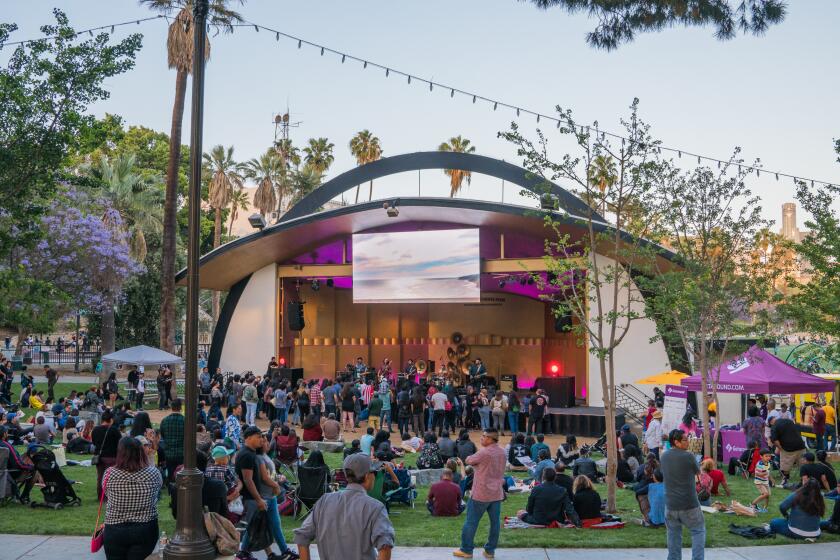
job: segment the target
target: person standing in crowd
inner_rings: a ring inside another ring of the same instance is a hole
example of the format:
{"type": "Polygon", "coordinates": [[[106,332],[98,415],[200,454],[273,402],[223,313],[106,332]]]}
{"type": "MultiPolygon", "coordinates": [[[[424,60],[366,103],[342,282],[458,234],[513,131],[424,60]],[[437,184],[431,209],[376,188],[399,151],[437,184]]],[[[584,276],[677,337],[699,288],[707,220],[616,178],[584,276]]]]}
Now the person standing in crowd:
{"type": "Polygon", "coordinates": [[[97,475],[97,496],[101,496],[102,490],[102,478],[106,469],[114,465],[116,461],[118,446],[121,437],[121,433],[119,429],[114,423],[114,418],[113,414],[109,409],[101,414],[101,424],[92,429],[91,437],[94,448],[94,457],[96,458],[91,461],[96,463],[97,475]]]}
{"type": "Polygon", "coordinates": [[[138,410],[143,410],[144,402],[145,390],[146,392],[145,385],[146,381],[145,381],[143,368],[142,367],[139,369],[135,391],[135,397],[136,401],[135,408],[138,410]]]}
{"type": "Polygon", "coordinates": [[[497,389],[494,396],[490,401],[491,415],[493,429],[499,432],[500,436],[504,436],[505,417],[507,413],[508,403],[503,392],[497,389]]]}
{"type": "Polygon", "coordinates": [[[224,436],[231,441],[237,450],[240,449],[243,444],[242,432],[240,419],[242,409],[240,403],[228,408],[228,413],[224,428],[224,436]]]}
{"type": "MultiPolygon", "coordinates": [[[[309,398],[311,410],[311,413],[315,416],[316,420],[320,421],[322,412],[322,404],[324,399],[320,384],[317,379],[312,385],[309,391],[309,398]]],[[[338,389],[335,389],[333,393],[334,397],[339,395],[338,389]]]]}
{"type": "Polygon", "coordinates": [[[539,389],[537,393],[529,402],[529,410],[527,428],[527,434],[529,435],[533,433],[542,433],[543,420],[546,413],[547,405],[547,401],[539,389]]]}
{"type": "Polygon", "coordinates": [[[347,488],[342,492],[327,493],[319,499],[301,526],[293,531],[301,560],[310,560],[310,544],[317,540],[318,553],[321,560],[343,560],[347,559],[370,560],[390,560],[396,534],[382,502],[367,495],[374,485],[376,468],[368,457],[361,453],[349,455],[343,462],[343,468],[348,480],[347,488]],[[351,521],[346,523],[339,520],[351,521]]]}
{"type": "Polygon", "coordinates": [[[821,404],[818,400],[813,406],[812,429],[815,436],[815,444],[816,450],[826,450],[826,445],[825,437],[826,431],[826,414],[821,404]]]}
{"type": "Polygon", "coordinates": [[[246,382],[243,392],[242,398],[246,406],[246,416],[245,421],[248,426],[254,426],[256,421],[257,407],[259,402],[258,391],[256,385],[256,379],[254,379],[246,382]]]}
{"type": "Polygon", "coordinates": [[[56,383],[57,383],[59,376],[56,370],[48,365],[44,364],[44,373],[47,380],[48,388],[48,397],[55,400],[54,389],[56,383]]]}
{"type": "Polygon", "coordinates": [[[288,394],[286,382],[284,380],[274,391],[273,399],[274,398],[275,417],[283,426],[287,421],[287,398],[288,394]]]}
{"type": "Polygon", "coordinates": [[[690,531],[692,543],[692,560],[703,560],[704,556],[706,530],[702,511],[697,496],[695,484],[696,478],[701,472],[693,455],[688,450],[688,438],[682,430],[671,430],[669,437],[670,449],[662,455],[661,465],[664,481],[666,509],[665,520],[667,532],[668,560],[680,560],[682,556],[682,531],[683,525],[690,531]]]}
{"type": "Polygon", "coordinates": [[[504,498],[503,484],[506,461],[505,452],[498,444],[498,431],[488,430],[481,435],[481,450],[466,458],[466,463],[474,468],[474,474],[471,494],[466,510],[466,517],[462,530],[460,548],[452,552],[455,557],[472,558],[474,547],[474,537],[480,520],[486,511],[489,518],[489,536],[484,548],[485,557],[493,558],[498,542],[500,531],[501,502],[504,498]]]}
{"type": "Polygon", "coordinates": [[[167,475],[167,481],[173,482],[176,468],[183,463],[184,445],[185,417],[181,414],[182,402],[180,398],[175,398],[171,404],[171,413],[164,418],[160,425],[161,438],[165,443],[165,451],[167,475]]]}
{"type": "Polygon", "coordinates": [[[162,486],[162,477],[157,468],[150,464],[141,442],[137,439],[126,436],[118,441],[117,454],[114,466],[105,471],[105,484],[104,494],[106,499],[104,541],[104,549],[107,560],[124,560],[145,559],[152,553],[158,540],[158,517],[157,502],[162,486]]]}
{"type": "Polygon", "coordinates": [[[651,419],[644,434],[644,443],[649,453],[653,453],[658,459],[660,456],[660,448],[662,441],[662,423],[661,425],[662,413],[658,410],[654,410],[651,416],[651,419]]]}
{"type": "MultiPolygon", "coordinates": [[[[260,494],[258,486],[260,478],[260,461],[257,455],[257,451],[262,449],[263,441],[263,435],[260,429],[255,426],[248,426],[244,433],[244,444],[237,454],[235,462],[235,472],[243,486],[241,492],[244,507],[243,520],[247,525],[257,510],[266,512],[268,505],[260,494]]],[[[247,530],[243,533],[240,545],[240,550],[236,556],[236,560],[250,560],[254,557],[247,551],[248,539],[247,530]]]]}
{"type": "Polygon", "coordinates": [[[799,428],[793,420],[780,417],[770,419],[771,435],[771,443],[776,446],[779,456],[779,467],[782,474],[782,480],[781,482],[783,486],[787,484],[792,470],[801,464],[802,456],[805,451],[805,446],[801,436],[799,428]]]}
{"type": "Polygon", "coordinates": [[[747,447],[754,442],[759,449],[765,448],[766,444],[764,437],[765,425],[764,421],[760,416],[760,408],[753,406],[748,409],[748,418],[743,421],[742,429],[745,434],[747,447]]]}

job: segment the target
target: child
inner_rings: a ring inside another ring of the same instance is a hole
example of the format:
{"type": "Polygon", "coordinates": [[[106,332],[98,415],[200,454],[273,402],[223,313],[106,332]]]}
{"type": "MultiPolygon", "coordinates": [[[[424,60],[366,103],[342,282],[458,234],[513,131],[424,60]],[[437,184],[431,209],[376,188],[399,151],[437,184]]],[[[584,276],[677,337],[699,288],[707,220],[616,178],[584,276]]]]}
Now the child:
{"type": "Polygon", "coordinates": [[[788,409],[788,405],[786,403],[782,403],[780,409],[779,418],[782,419],[792,419],[792,415],[788,409]]]}
{"type": "Polygon", "coordinates": [[[770,470],[771,466],[772,454],[770,450],[766,449],[762,449],[760,453],[761,457],[760,461],[756,465],[754,475],[754,483],[760,495],[751,503],[758,513],[766,513],[769,506],[770,497],[771,493],[770,489],[773,482],[770,470]],[[758,505],[761,501],[765,502],[764,508],[758,505]]]}
{"type": "Polygon", "coordinates": [[[653,476],[653,482],[648,485],[648,498],[650,509],[648,513],[648,527],[660,527],[664,526],[665,520],[665,497],[663,479],[663,475],[660,469],[655,469],[653,476]]]}

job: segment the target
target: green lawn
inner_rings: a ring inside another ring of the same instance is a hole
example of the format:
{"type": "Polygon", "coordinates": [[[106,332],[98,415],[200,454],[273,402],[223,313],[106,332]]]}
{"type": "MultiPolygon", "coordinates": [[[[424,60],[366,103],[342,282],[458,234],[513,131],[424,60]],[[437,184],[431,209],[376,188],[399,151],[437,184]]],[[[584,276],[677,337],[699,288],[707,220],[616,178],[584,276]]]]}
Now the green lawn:
{"type": "MultiPolygon", "coordinates": [[[[618,499],[620,514],[629,525],[625,529],[604,531],[563,529],[555,530],[502,530],[500,547],[665,547],[665,529],[647,529],[633,523],[640,515],[632,491],[619,489],[618,499]]],[[[82,506],[58,511],[43,509],[32,510],[27,506],[9,504],[0,515],[0,533],[84,535],[90,534],[93,528],[97,507],[95,492],[96,470],[92,467],[67,466],[64,470],[66,476],[79,482],[75,487],[83,502],[82,506]]],[[[392,521],[395,526],[398,546],[458,546],[463,518],[431,518],[423,505],[427,489],[421,488],[416,510],[400,505],[392,507],[392,521]]],[[[728,533],[728,523],[751,524],[765,523],[775,515],[765,514],[753,519],[720,514],[706,515],[707,531],[707,545],[711,547],[780,544],[790,542],[783,538],[750,541],[728,533]]],[[[746,504],[755,495],[752,483],[731,476],[730,484],[737,498],[746,504]]],[[[172,534],[174,523],[169,508],[169,498],[165,495],[159,505],[161,528],[172,534]]],[[[514,515],[517,510],[524,508],[527,499],[526,495],[512,495],[503,504],[503,515],[514,515]]],[[[774,489],[770,511],[777,512],[778,505],[788,492],[774,489]]],[[[287,539],[292,539],[292,529],[300,523],[286,516],[282,520],[287,539]]],[[[332,468],[340,464],[340,454],[328,454],[327,459],[332,468]]],[[[486,536],[487,526],[485,521],[480,525],[478,543],[486,536]]],[[[833,535],[824,535],[820,541],[836,541],[840,539],[833,535]]],[[[40,499],[40,492],[36,487],[31,495],[35,499],[40,499]]],[[[599,484],[598,490],[605,493],[605,487],[599,484]]],[[[79,459],[90,457],[70,456],[79,459]]]]}

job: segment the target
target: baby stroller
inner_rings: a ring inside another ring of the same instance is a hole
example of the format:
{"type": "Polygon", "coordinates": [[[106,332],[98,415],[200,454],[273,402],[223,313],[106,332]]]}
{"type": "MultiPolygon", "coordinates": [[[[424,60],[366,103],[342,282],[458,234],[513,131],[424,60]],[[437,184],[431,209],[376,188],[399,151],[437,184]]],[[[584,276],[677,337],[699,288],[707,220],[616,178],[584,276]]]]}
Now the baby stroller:
{"type": "Polygon", "coordinates": [[[45,485],[41,490],[44,497],[43,503],[33,501],[30,503],[31,507],[49,507],[57,510],[67,506],[76,506],[81,505],[81,500],[75,492],[72,486],[58,466],[54,453],[43,445],[30,445],[27,454],[35,467],[36,472],[41,475],[45,485]]]}

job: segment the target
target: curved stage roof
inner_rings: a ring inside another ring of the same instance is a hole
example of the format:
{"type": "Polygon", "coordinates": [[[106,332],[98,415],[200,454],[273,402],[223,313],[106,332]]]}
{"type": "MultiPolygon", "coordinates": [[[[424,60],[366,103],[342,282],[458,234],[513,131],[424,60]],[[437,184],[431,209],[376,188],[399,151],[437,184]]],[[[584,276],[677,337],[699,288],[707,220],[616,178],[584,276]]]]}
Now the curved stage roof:
{"type": "MultiPolygon", "coordinates": [[[[322,212],[308,210],[320,207],[327,201],[362,182],[394,173],[421,168],[460,168],[504,178],[534,192],[549,190],[556,195],[564,212],[556,212],[556,220],[567,233],[582,233],[581,216],[586,207],[582,201],[557,185],[535,178],[525,170],[502,161],[471,154],[457,154],[449,152],[426,152],[387,158],[353,169],[325,183],[287,212],[279,223],[223,245],[202,257],[200,261],[200,286],[207,289],[227,290],[239,281],[267,265],[289,261],[300,255],[356,233],[384,228],[417,229],[443,228],[461,226],[476,227],[542,239],[547,232],[543,219],[546,211],[531,207],[456,198],[399,197],[385,199],[399,208],[399,217],[389,217],[383,207],[383,200],[365,202],[322,212]]],[[[663,257],[669,261],[675,259],[673,254],[658,246],[663,257]]],[[[596,222],[597,230],[613,229],[602,222],[596,222]]],[[[180,283],[184,283],[185,273],[183,269],[176,278],[180,283]]],[[[593,212],[593,220],[602,218],[593,212]]]]}

